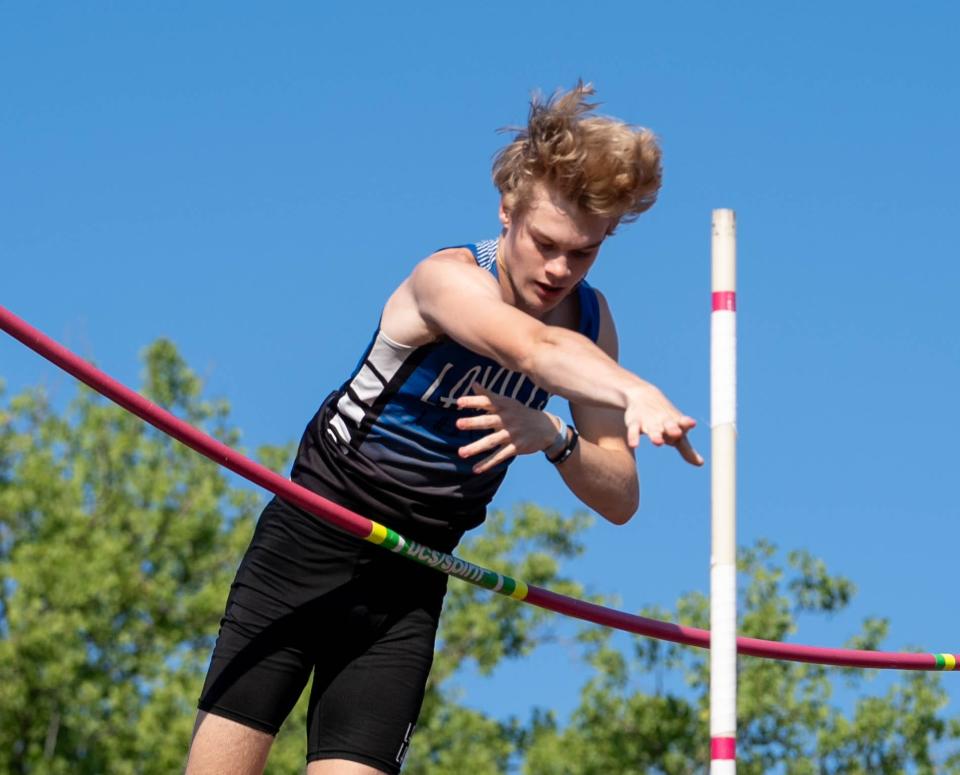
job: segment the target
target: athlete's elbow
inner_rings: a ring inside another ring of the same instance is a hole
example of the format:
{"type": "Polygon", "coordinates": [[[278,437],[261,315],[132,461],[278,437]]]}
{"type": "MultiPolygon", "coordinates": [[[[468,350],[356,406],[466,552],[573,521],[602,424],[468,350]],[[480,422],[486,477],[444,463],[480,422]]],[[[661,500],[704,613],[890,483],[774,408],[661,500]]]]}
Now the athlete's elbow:
{"type": "Polygon", "coordinates": [[[639,508],[639,488],[633,488],[632,491],[625,493],[614,502],[600,512],[605,519],[615,525],[621,526],[630,521],[637,512],[639,508]]]}

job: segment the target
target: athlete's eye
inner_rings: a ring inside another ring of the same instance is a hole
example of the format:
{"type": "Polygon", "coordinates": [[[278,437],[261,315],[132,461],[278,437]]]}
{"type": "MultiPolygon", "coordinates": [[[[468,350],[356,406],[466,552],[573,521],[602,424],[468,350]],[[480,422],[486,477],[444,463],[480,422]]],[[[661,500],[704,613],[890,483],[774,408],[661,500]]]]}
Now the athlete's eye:
{"type": "Polygon", "coordinates": [[[553,249],[553,245],[535,238],[533,238],[534,243],[538,250],[543,253],[548,252],[553,249]]]}

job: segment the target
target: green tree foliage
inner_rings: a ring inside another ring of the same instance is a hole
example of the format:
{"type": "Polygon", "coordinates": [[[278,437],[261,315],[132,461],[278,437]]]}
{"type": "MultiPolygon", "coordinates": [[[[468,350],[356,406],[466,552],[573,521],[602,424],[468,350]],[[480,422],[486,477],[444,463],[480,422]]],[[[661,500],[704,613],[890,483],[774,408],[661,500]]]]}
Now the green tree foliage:
{"type": "MultiPolygon", "coordinates": [[[[800,663],[741,657],[738,666],[738,772],[753,775],[775,772],[796,775],[889,775],[908,772],[928,775],[960,772],[960,723],[943,718],[946,696],[936,673],[906,673],[896,676],[893,685],[879,692],[871,691],[876,671],[847,670],[800,663]],[[832,696],[837,685],[858,698],[842,707],[832,696]]],[[[595,672],[582,691],[581,703],[564,729],[549,716],[534,718],[525,746],[523,771],[532,775],[590,775],[602,773],[685,775],[708,771],[708,653],[648,639],[637,639],[629,655],[612,644],[611,634],[597,631],[587,656],[595,672]],[[671,690],[643,685],[665,671],[682,679],[671,690]]],[[[764,542],[740,552],[740,629],[744,635],[782,641],[797,632],[797,615],[830,614],[844,609],[855,592],[851,581],[828,573],[823,563],[804,552],[790,552],[784,567],[773,545],[764,542]]],[[[656,609],[643,614],[704,628],[709,624],[708,599],[697,593],[681,597],[674,614],[656,609]]],[[[854,648],[880,648],[888,626],[884,620],[867,620],[847,645],[854,648]]]]}
{"type": "MultiPolygon", "coordinates": [[[[191,730],[195,704],[231,578],[248,539],[263,498],[208,461],[82,388],[71,405],[57,412],[42,391],[27,391],[0,404],[0,773],[171,773],[181,769],[191,730]]],[[[410,775],[526,773],[530,775],[676,775],[707,771],[708,662],[706,652],[584,626],[457,581],[451,581],[425,704],[406,769],[410,775]],[[548,709],[537,709],[526,719],[495,719],[464,704],[456,682],[464,665],[488,675],[506,660],[535,659],[538,646],[561,638],[573,640],[589,670],[578,708],[564,724],[548,709]]],[[[946,697],[937,674],[907,673],[879,683],[874,673],[742,657],[739,667],[739,772],[826,775],[960,773],[960,722],[944,716],[946,697]]],[[[802,551],[782,556],[769,544],[762,543],[741,552],[740,627],[745,634],[779,641],[796,635],[799,619],[842,612],[854,594],[854,585],[802,551]]],[[[472,561],[561,592],[582,597],[583,589],[562,574],[562,561],[579,555],[586,515],[567,517],[526,504],[509,516],[493,512],[484,528],[466,539],[457,553],[472,561]]],[[[145,395],[233,446],[239,441],[224,403],[203,400],[200,383],[169,342],[159,341],[145,351],[145,395]]],[[[279,734],[266,771],[272,775],[303,773],[305,696],[279,734]]],[[[704,628],[708,624],[708,600],[697,593],[682,596],[673,611],[651,610],[642,613],[704,628]]],[[[847,645],[878,648],[886,636],[887,622],[869,619],[847,645]]],[[[257,456],[277,471],[286,466],[290,448],[263,448],[257,456]]]]}
{"type": "MultiPolygon", "coordinates": [[[[195,704],[227,590],[244,545],[248,541],[261,496],[231,482],[220,468],[85,389],[59,414],[40,390],[12,397],[0,411],[0,773],[171,773],[181,768],[193,721],[195,704]]],[[[169,342],[158,341],[145,352],[145,395],[232,445],[239,437],[226,427],[227,405],[200,400],[200,384],[169,342]]],[[[277,450],[263,450],[264,459],[276,462],[277,450]]]]}
{"type": "MultiPolygon", "coordinates": [[[[27,391],[0,404],[0,773],[171,773],[181,769],[192,729],[195,705],[228,589],[263,499],[216,466],[83,387],[70,405],[58,412],[42,390],[27,391]]],[[[443,687],[467,658],[489,673],[502,659],[522,657],[549,636],[548,614],[499,598],[454,581],[446,604],[445,627],[426,702],[424,738],[432,752],[418,764],[432,773],[456,768],[466,751],[498,773],[514,750],[508,726],[460,707],[443,687]]],[[[559,560],[581,550],[573,537],[587,524],[583,515],[566,518],[529,506],[508,523],[502,514],[491,515],[488,529],[463,546],[474,561],[497,566],[514,575],[576,594],[580,590],[558,576],[559,560]]],[[[145,351],[145,396],[232,446],[239,434],[228,426],[228,405],[202,399],[200,382],[169,342],[159,341],[145,351]]],[[[305,693],[276,740],[268,766],[268,773],[301,773],[304,759],[305,693]]],[[[263,447],[258,459],[277,470],[288,465],[290,448],[263,447]]]]}

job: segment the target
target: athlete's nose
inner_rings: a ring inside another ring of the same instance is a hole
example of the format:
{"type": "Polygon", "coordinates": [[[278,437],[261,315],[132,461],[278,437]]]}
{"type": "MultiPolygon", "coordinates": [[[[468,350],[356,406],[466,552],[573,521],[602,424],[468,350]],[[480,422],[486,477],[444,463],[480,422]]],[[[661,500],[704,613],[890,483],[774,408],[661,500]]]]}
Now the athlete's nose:
{"type": "Polygon", "coordinates": [[[549,282],[556,285],[563,285],[570,277],[572,273],[569,262],[564,254],[561,254],[548,261],[545,267],[547,277],[549,282]]]}

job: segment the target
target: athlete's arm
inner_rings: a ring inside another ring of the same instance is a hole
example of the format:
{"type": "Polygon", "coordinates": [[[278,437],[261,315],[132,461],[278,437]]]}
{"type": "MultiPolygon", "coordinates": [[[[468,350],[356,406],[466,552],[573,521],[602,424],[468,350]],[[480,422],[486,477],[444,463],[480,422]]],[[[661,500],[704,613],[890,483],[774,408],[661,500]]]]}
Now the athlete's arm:
{"type": "MultiPolygon", "coordinates": [[[[622,411],[594,406],[581,407],[571,404],[571,411],[581,439],[572,454],[557,467],[566,484],[584,503],[615,524],[623,524],[636,512],[639,502],[639,484],[633,452],[627,443],[622,411]]],[[[485,455],[473,468],[479,474],[514,456],[542,451],[555,441],[558,429],[550,415],[527,407],[517,401],[494,393],[476,384],[474,394],[458,398],[458,408],[482,410],[484,415],[463,417],[458,422],[458,428],[490,432],[485,436],[461,448],[460,453],[465,459],[485,455]]],[[[610,358],[617,359],[617,336],[605,300],[598,294],[601,318],[598,345],[610,358]]]]}
{"type": "MultiPolygon", "coordinates": [[[[574,424],[580,435],[580,440],[570,457],[556,467],[568,487],[587,505],[615,524],[623,524],[633,516],[639,505],[639,482],[633,449],[628,445],[622,412],[612,409],[570,402],[570,409],[574,424]]],[[[615,326],[606,301],[598,292],[600,323],[597,346],[615,362],[618,357],[618,341],[615,326]]]]}
{"type": "Polygon", "coordinates": [[[406,324],[414,333],[419,325],[425,329],[420,335],[426,338],[447,335],[467,348],[491,358],[510,369],[522,372],[543,388],[567,399],[579,408],[590,407],[620,410],[628,447],[636,447],[641,433],[646,433],[655,445],[673,444],[687,461],[698,466],[703,462],[685,436],[696,422],[678,411],[659,389],[623,368],[584,335],[555,326],[548,326],[503,301],[495,278],[453,251],[441,252],[421,262],[390,301],[384,316],[394,307],[392,318],[403,320],[403,312],[407,317],[406,324]],[[406,297],[411,304],[401,303],[406,297]]]}

